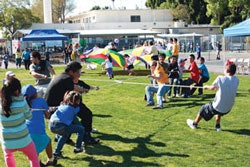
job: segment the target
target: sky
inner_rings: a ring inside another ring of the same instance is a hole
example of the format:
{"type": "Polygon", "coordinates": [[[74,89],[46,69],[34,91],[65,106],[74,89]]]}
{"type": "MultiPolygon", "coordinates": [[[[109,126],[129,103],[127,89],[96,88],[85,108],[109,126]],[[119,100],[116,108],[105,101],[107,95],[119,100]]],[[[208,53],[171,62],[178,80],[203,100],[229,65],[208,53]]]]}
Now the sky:
{"type": "MultiPolygon", "coordinates": [[[[100,6],[101,8],[107,6],[113,8],[113,4],[112,0],[74,0],[76,4],[77,8],[74,10],[73,14],[77,14],[84,11],[88,11],[94,6],[100,6]]],[[[144,9],[146,8],[145,4],[146,0],[115,0],[114,3],[115,10],[116,9],[121,9],[122,7],[126,7],[126,9],[136,9],[136,7],[137,5],[139,9],[144,9]]]]}

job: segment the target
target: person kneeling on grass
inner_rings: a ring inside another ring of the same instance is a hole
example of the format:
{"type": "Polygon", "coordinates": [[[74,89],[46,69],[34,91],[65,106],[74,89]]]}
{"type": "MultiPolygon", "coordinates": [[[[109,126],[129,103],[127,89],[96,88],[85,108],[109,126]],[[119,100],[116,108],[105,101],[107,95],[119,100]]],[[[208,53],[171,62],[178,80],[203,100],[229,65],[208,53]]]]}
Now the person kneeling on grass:
{"type": "Polygon", "coordinates": [[[162,99],[164,94],[168,91],[170,87],[166,84],[170,84],[169,83],[168,75],[165,72],[162,66],[157,61],[153,61],[151,66],[152,74],[147,76],[150,78],[152,78],[156,80],[158,84],[157,86],[151,85],[146,87],[145,90],[146,95],[147,99],[147,103],[146,106],[154,106],[153,93],[157,93],[156,98],[157,96],[157,106],[153,107],[153,109],[162,109],[163,107],[163,99],[162,99]]]}
{"type": "Polygon", "coordinates": [[[204,89],[215,90],[217,90],[214,100],[211,103],[203,105],[197,115],[195,119],[196,120],[187,119],[187,124],[190,128],[195,129],[197,128],[198,124],[203,117],[205,121],[209,121],[215,114],[216,116],[216,131],[221,131],[220,121],[222,116],[228,113],[229,113],[232,108],[233,107],[239,82],[238,78],[234,75],[236,71],[236,66],[233,62],[227,61],[226,66],[225,72],[225,76],[218,76],[215,80],[211,86],[204,86],[204,89]]]}
{"type": "Polygon", "coordinates": [[[77,133],[77,139],[74,151],[74,153],[79,153],[84,151],[84,149],[82,146],[82,141],[84,136],[85,130],[83,126],[80,123],[77,118],[77,113],[78,113],[80,109],[79,105],[81,100],[81,96],[78,92],[74,91],[69,91],[65,93],[63,101],[61,104],[52,116],[51,116],[49,124],[49,129],[54,133],[58,134],[59,136],[56,148],[53,154],[56,159],[63,158],[62,152],[61,151],[66,141],[72,133],[77,133]]]}

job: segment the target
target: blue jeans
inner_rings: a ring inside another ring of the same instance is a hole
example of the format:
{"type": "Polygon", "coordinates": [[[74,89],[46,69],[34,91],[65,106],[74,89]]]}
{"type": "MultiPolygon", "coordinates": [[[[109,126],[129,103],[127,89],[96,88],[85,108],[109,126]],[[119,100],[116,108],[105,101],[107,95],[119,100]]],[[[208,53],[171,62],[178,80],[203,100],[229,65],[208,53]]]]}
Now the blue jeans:
{"type": "MultiPolygon", "coordinates": [[[[169,78],[169,82],[171,82],[168,84],[173,85],[174,85],[174,89],[173,87],[174,91],[174,95],[178,94],[178,88],[175,86],[178,85],[178,78],[169,78]]],[[[172,87],[171,85],[167,94],[169,96],[171,96],[171,93],[172,87]]]]}
{"type": "Polygon", "coordinates": [[[68,126],[60,122],[50,122],[49,124],[49,128],[52,132],[56,133],[59,132],[58,141],[56,146],[55,153],[60,153],[65,143],[69,137],[72,133],[77,133],[77,137],[76,146],[77,148],[81,148],[83,139],[84,138],[85,130],[83,126],[80,123],[77,118],[78,117],[75,117],[72,123],[69,125],[68,126]],[[63,132],[62,130],[63,128],[63,132]]]}
{"type": "Polygon", "coordinates": [[[168,86],[164,84],[160,84],[157,86],[151,86],[151,85],[146,87],[145,90],[145,91],[147,98],[147,103],[150,104],[154,104],[153,95],[153,93],[157,93],[156,96],[157,101],[157,105],[163,107],[162,96],[169,90],[169,86],[168,86]]]}

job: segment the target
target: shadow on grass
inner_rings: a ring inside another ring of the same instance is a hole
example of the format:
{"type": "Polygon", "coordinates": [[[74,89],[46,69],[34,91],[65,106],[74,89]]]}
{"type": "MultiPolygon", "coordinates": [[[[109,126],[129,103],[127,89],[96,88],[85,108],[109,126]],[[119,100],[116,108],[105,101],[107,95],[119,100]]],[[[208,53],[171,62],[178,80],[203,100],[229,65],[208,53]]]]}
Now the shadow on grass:
{"type": "Polygon", "coordinates": [[[222,130],[224,131],[234,133],[236,134],[249,136],[250,134],[250,130],[248,129],[240,129],[238,130],[222,130]]]}
{"type": "Polygon", "coordinates": [[[87,146],[86,149],[88,155],[106,156],[104,157],[107,157],[103,160],[98,159],[94,158],[91,156],[83,158],[79,160],[84,160],[90,162],[89,166],[139,166],[137,167],[144,166],[161,166],[157,162],[153,162],[139,161],[139,158],[144,158],[161,157],[165,156],[176,157],[180,157],[185,158],[189,157],[189,155],[183,154],[177,154],[169,152],[157,153],[151,149],[148,145],[150,145],[153,147],[165,147],[166,145],[165,143],[159,142],[154,142],[150,139],[155,135],[151,135],[144,137],[137,137],[132,139],[126,138],[124,138],[120,136],[115,134],[111,134],[99,133],[100,134],[99,138],[103,141],[114,141],[121,144],[134,144],[138,145],[134,147],[129,150],[119,151],[115,150],[112,148],[105,145],[100,144],[98,145],[94,145],[95,149],[89,148],[94,146],[87,146]],[[115,156],[122,157],[122,162],[118,162],[114,160],[108,160],[107,161],[108,157],[112,157],[115,156]],[[133,160],[136,159],[137,157],[137,160],[133,160]]]}
{"type": "Polygon", "coordinates": [[[112,117],[112,115],[108,115],[100,114],[93,114],[93,117],[108,118],[112,117]]]}
{"type": "Polygon", "coordinates": [[[208,103],[213,99],[214,95],[215,94],[206,94],[201,97],[197,95],[190,96],[192,97],[190,98],[172,98],[168,100],[170,101],[166,103],[167,108],[170,107],[183,107],[190,108],[194,107],[201,106],[208,103]]]}

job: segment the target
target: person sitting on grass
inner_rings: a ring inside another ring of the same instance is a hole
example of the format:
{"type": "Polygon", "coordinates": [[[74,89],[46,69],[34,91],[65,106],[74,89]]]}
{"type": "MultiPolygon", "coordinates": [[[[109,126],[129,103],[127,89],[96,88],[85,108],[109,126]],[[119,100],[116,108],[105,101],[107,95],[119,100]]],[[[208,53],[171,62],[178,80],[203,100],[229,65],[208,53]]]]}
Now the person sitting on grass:
{"type": "Polygon", "coordinates": [[[35,144],[37,153],[39,155],[45,148],[48,159],[46,163],[47,164],[43,164],[41,161],[39,166],[54,166],[57,164],[57,160],[53,157],[51,140],[47,134],[45,128],[44,117],[48,119],[49,119],[50,113],[48,112],[49,108],[49,107],[45,99],[38,97],[37,91],[35,87],[31,85],[27,84],[29,85],[25,85],[22,89],[22,94],[31,108],[32,113],[32,117],[30,120],[26,120],[26,124],[29,130],[30,135],[35,144]]]}
{"type": "Polygon", "coordinates": [[[208,104],[203,105],[197,115],[195,119],[196,120],[187,119],[187,124],[190,128],[195,129],[198,127],[198,124],[202,118],[206,121],[209,121],[215,114],[216,116],[216,126],[215,124],[216,131],[221,131],[220,121],[222,116],[228,114],[231,110],[234,104],[235,99],[237,90],[239,83],[239,79],[235,76],[234,75],[236,71],[236,66],[233,62],[227,61],[226,66],[226,68],[224,72],[225,76],[218,76],[215,80],[211,86],[204,86],[204,89],[215,90],[217,91],[214,100],[208,104]]]}
{"type": "Polygon", "coordinates": [[[77,139],[74,151],[72,152],[77,153],[79,153],[84,151],[82,144],[83,139],[85,131],[84,127],[81,125],[77,118],[77,115],[80,109],[79,105],[81,101],[81,94],[75,91],[69,91],[65,93],[64,98],[61,104],[55,112],[51,117],[49,123],[49,129],[54,133],[58,134],[59,136],[56,148],[53,154],[56,159],[63,158],[62,151],[61,151],[65,143],[69,137],[72,133],[77,133],[77,139]]]}
{"type": "Polygon", "coordinates": [[[168,76],[165,72],[162,66],[156,61],[152,61],[152,63],[151,68],[155,69],[151,71],[153,71],[153,74],[147,76],[150,78],[152,78],[156,80],[158,84],[158,85],[155,86],[153,85],[146,86],[145,91],[147,99],[147,103],[146,106],[154,106],[153,93],[157,93],[156,98],[157,96],[157,106],[153,107],[153,109],[162,109],[163,107],[163,101],[162,99],[164,94],[169,90],[169,86],[166,84],[169,84],[168,76]]]}

